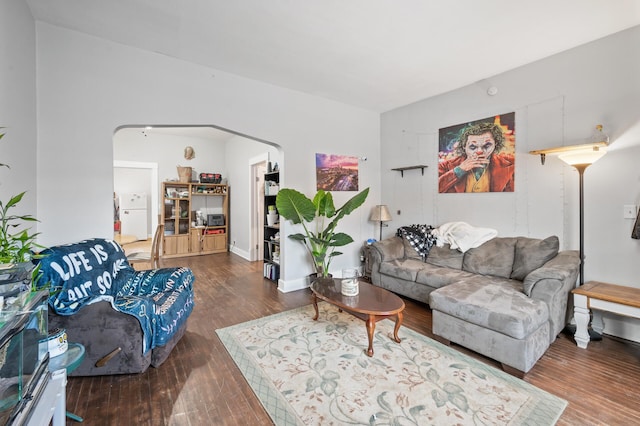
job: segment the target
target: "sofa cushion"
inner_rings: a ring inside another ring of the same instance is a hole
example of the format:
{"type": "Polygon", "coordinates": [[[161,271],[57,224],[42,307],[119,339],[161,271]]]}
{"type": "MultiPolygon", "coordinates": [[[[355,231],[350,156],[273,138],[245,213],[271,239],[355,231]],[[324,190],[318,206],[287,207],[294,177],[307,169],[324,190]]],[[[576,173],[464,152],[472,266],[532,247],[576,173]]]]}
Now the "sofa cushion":
{"type": "Polygon", "coordinates": [[[509,278],[512,272],[515,254],[515,246],[518,238],[505,237],[490,239],[480,246],[469,250],[464,254],[462,269],[466,271],[478,274],[509,278]]]}
{"type": "Polygon", "coordinates": [[[477,276],[468,272],[450,268],[431,265],[427,263],[423,263],[423,268],[417,273],[416,282],[434,288],[439,288],[462,280],[471,278],[477,276]]]}
{"type": "Polygon", "coordinates": [[[512,279],[523,280],[532,271],[539,268],[558,254],[559,248],[559,240],[557,236],[552,236],[542,240],[540,239],[521,237],[517,239],[515,250],[515,254],[511,276],[512,279]]]}
{"type": "Polygon", "coordinates": [[[408,281],[415,281],[418,271],[420,271],[425,264],[422,261],[413,259],[397,259],[392,261],[382,262],[379,269],[380,274],[386,275],[402,279],[408,281]]]}
{"type": "Polygon", "coordinates": [[[520,289],[522,283],[513,280],[490,283],[471,279],[443,287],[430,293],[429,302],[431,309],[439,311],[468,322],[506,335],[518,339],[524,339],[550,320],[547,304],[542,301],[527,297],[520,289]]]}
{"type": "Polygon", "coordinates": [[[460,270],[462,269],[464,254],[458,250],[450,249],[450,244],[446,244],[442,247],[434,246],[432,247],[425,261],[433,265],[449,268],[460,270]]]}

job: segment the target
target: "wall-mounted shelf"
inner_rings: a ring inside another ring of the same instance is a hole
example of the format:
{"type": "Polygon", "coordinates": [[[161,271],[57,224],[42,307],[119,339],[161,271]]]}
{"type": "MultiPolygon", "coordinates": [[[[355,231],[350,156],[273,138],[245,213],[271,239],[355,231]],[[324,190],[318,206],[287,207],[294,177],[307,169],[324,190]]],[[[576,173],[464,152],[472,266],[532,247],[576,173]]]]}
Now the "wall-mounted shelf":
{"type": "Polygon", "coordinates": [[[393,168],[390,170],[399,171],[401,172],[401,177],[405,176],[404,175],[404,171],[416,169],[421,169],[423,177],[424,175],[424,169],[428,167],[427,165],[417,165],[413,166],[409,166],[405,167],[393,168]]]}
{"type": "Polygon", "coordinates": [[[584,151],[598,151],[602,148],[606,148],[608,146],[608,142],[594,142],[592,143],[581,144],[575,145],[563,146],[551,148],[536,150],[529,151],[530,154],[535,155],[540,155],[541,163],[543,166],[545,163],[545,159],[547,154],[559,154],[571,152],[584,151]]]}

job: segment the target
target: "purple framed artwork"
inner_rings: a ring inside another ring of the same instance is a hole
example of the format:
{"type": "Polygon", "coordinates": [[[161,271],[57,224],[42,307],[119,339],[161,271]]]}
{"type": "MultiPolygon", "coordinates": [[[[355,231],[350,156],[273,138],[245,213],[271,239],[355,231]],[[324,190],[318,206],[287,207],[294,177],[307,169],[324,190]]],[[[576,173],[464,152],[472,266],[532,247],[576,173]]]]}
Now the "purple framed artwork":
{"type": "Polygon", "coordinates": [[[514,192],[515,162],[515,111],[444,128],[439,129],[438,177],[439,193],[514,192]]]}
{"type": "Polygon", "coordinates": [[[349,156],[325,154],[316,153],[316,170],[317,190],[334,191],[358,191],[358,158],[353,156],[349,156]]]}

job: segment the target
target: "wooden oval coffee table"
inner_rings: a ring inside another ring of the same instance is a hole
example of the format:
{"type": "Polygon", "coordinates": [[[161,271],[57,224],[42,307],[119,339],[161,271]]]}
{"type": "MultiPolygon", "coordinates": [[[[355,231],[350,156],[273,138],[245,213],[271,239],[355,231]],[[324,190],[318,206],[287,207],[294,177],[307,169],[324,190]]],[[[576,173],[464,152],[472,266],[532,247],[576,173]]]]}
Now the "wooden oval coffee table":
{"type": "Polygon", "coordinates": [[[345,296],[341,294],[341,279],[334,279],[331,281],[314,281],[311,286],[315,315],[313,320],[317,320],[319,316],[317,301],[321,299],[358,318],[365,321],[368,338],[368,348],[366,352],[369,357],[373,356],[373,339],[376,322],[386,318],[395,316],[396,320],[393,338],[395,342],[400,343],[401,339],[397,335],[402,322],[405,305],[402,299],[393,293],[363,281],[359,281],[359,294],[355,296],[345,296]]]}

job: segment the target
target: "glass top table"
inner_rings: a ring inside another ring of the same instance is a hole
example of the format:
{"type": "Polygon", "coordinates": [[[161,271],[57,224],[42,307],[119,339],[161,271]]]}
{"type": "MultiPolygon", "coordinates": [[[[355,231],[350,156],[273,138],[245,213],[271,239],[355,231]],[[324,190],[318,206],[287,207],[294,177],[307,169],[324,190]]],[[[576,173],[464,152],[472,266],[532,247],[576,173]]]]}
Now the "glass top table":
{"type": "Polygon", "coordinates": [[[85,349],[83,345],[79,343],[69,343],[67,351],[55,357],[50,358],[49,365],[49,370],[54,371],[62,369],[66,369],[68,375],[80,365],[84,358],[85,354],[85,349]]]}

